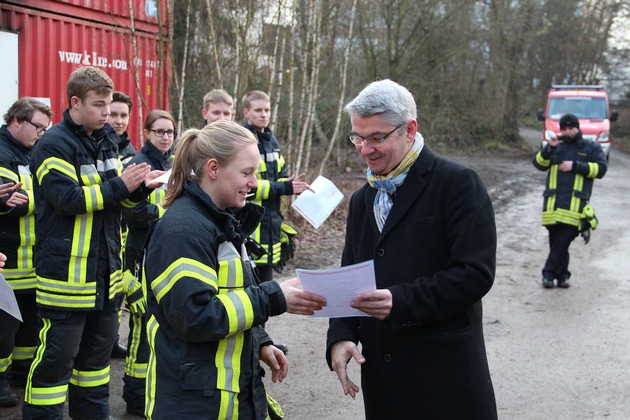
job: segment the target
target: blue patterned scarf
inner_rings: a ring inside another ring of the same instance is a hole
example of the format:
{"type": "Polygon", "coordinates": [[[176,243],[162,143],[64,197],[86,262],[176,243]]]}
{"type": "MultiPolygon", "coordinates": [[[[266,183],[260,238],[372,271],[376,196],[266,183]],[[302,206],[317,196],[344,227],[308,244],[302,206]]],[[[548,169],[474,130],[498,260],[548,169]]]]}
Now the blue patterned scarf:
{"type": "Polygon", "coordinates": [[[367,174],[367,180],[370,185],[378,190],[374,203],[374,215],[380,232],[382,232],[383,227],[393,205],[392,195],[395,194],[397,189],[404,181],[410,168],[416,160],[420,153],[424,144],[424,140],[421,134],[417,133],[412,147],[405,156],[397,167],[385,176],[374,174],[368,167],[367,174]]]}

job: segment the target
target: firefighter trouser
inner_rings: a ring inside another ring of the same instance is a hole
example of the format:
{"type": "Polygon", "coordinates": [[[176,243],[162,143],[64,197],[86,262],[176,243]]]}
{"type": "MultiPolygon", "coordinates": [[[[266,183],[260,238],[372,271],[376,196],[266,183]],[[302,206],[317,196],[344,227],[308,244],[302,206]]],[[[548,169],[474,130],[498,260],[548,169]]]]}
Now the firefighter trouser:
{"type": "Polygon", "coordinates": [[[569,252],[569,248],[571,243],[579,234],[577,227],[559,223],[558,224],[546,226],[549,232],[549,243],[550,251],[546,262],[542,272],[544,278],[555,279],[561,279],[568,280],[571,275],[568,269],[570,257],[569,252]]]}
{"type": "Polygon", "coordinates": [[[25,383],[34,353],[37,342],[37,315],[36,296],[34,291],[23,293],[17,293],[16,298],[23,321],[22,322],[0,309],[0,379],[7,379],[10,377],[13,384],[21,386],[25,383]]]}
{"type": "Polygon", "coordinates": [[[109,406],[110,356],[117,332],[120,297],[105,303],[102,311],[63,311],[40,309],[39,332],[39,341],[31,368],[25,392],[23,408],[23,419],[63,419],[64,403],[68,394],[70,418],[79,419],[101,419],[109,416],[109,406]]]}
{"type": "Polygon", "coordinates": [[[144,408],[145,404],[145,384],[147,373],[147,365],[150,351],[147,339],[146,318],[143,316],[139,317],[129,316],[129,329],[128,346],[125,369],[123,392],[123,398],[128,406],[136,408],[144,408]]]}

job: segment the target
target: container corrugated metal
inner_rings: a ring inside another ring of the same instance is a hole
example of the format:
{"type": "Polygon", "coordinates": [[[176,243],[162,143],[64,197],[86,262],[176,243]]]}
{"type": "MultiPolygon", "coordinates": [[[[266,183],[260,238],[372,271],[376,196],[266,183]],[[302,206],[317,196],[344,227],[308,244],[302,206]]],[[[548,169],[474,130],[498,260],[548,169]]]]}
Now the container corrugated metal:
{"type": "Polygon", "coordinates": [[[166,1],[160,0],[5,0],[5,2],[29,8],[77,18],[90,21],[127,27],[129,27],[132,7],[136,30],[155,32],[159,19],[163,22],[167,21],[166,1]]]}
{"type": "MultiPolygon", "coordinates": [[[[86,65],[102,68],[114,81],[115,89],[126,93],[135,101],[128,131],[137,149],[141,146],[141,113],[144,117],[152,109],[170,109],[169,97],[170,81],[170,62],[165,44],[159,42],[157,23],[152,23],[153,32],[136,31],[137,55],[134,60],[133,44],[130,30],[122,26],[99,23],[56,13],[58,5],[64,3],[78,3],[87,11],[87,3],[101,7],[100,13],[108,10],[103,8],[114,3],[128,3],[124,1],[70,1],[58,1],[28,0],[24,3],[38,3],[38,8],[27,7],[10,4],[0,4],[0,30],[18,32],[19,96],[48,97],[55,115],[54,122],[59,121],[68,104],[65,91],[66,82],[71,72],[77,68],[86,65]],[[133,76],[137,65],[139,93],[133,76]],[[160,61],[160,44],[163,49],[164,66],[160,61]],[[48,3],[48,12],[41,10],[43,3],[48,3]]],[[[167,25],[163,25],[163,33],[166,38],[167,25]]],[[[144,2],[133,0],[139,4],[144,2]]]]}

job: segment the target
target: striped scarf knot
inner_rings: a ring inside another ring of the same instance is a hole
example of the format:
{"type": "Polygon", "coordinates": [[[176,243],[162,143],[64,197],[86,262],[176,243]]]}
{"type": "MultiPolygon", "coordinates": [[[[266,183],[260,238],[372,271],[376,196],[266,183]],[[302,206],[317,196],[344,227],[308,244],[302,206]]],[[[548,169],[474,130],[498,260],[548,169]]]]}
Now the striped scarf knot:
{"type": "Polygon", "coordinates": [[[385,176],[378,175],[374,173],[368,168],[367,173],[367,180],[370,186],[378,190],[374,203],[374,213],[379,231],[382,232],[383,227],[393,205],[393,201],[392,196],[396,193],[397,189],[404,181],[411,167],[421,152],[424,142],[422,135],[417,133],[412,147],[405,156],[397,167],[385,176]]]}

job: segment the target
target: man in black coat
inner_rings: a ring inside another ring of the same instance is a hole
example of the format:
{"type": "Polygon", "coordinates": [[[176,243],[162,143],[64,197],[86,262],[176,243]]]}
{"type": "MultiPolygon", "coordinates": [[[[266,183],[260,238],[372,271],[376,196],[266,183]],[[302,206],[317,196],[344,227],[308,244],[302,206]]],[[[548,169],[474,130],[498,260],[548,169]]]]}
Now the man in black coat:
{"type": "Polygon", "coordinates": [[[368,183],[351,196],[342,266],[374,259],[377,291],[358,294],[351,305],[368,316],[330,319],[326,356],[330,368],[337,373],[345,393],[354,397],[360,388],[347,376],[347,364],[353,357],[361,366],[361,380],[367,419],[493,419],[497,417],[495,399],[487,362],[482,326],[482,298],[491,288],[495,275],[496,231],[492,203],[479,176],[469,168],[436,155],[426,146],[417,128],[416,101],[407,89],[390,80],[371,83],[345,108],[351,117],[352,131],[349,137],[368,165],[368,183]]]}

